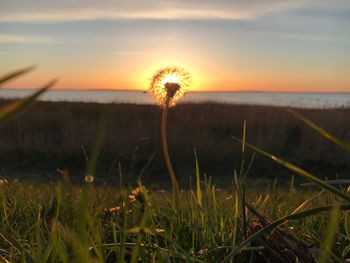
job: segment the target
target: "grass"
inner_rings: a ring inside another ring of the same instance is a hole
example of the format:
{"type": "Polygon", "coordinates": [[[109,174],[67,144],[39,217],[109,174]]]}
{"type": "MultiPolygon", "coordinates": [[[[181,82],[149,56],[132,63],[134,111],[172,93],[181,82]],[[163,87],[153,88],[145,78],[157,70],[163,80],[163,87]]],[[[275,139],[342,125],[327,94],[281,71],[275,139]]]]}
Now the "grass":
{"type": "MultiPolygon", "coordinates": [[[[105,105],[90,103],[70,103],[38,102],[23,115],[8,123],[0,129],[0,156],[1,176],[16,176],[21,173],[31,174],[38,180],[57,179],[56,169],[67,169],[75,176],[73,180],[79,181],[85,171],[85,159],[81,146],[89,153],[93,149],[106,108],[113,107],[114,111],[110,119],[98,163],[98,175],[96,179],[100,182],[114,180],[119,162],[124,172],[132,182],[140,175],[145,183],[160,180],[167,177],[167,170],[163,160],[160,138],[160,126],[161,110],[158,106],[125,104],[105,105]]],[[[196,149],[201,170],[218,183],[240,165],[241,147],[231,139],[231,136],[240,134],[243,121],[247,120],[247,141],[307,169],[323,178],[336,179],[336,175],[346,179],[350,165],[350,154],[315,133],[283,108],[231,105],[207,103],[203,104],[181,104],[168,112],[168,144],[173,166],[180,184],[187,186],[187,179],[195,168],[193,160],[193,149],[196,149]]],[[[350,117],[349,109],[321,109],[317,110],[299,110],[306,116],[343,140],[350,141],[349,130],[350,117]]],[[[257,156],[250,172],[250,177],[268,178],[273,180],[276,174],[288,175],[285,170],[257,156]]],[[[245,161],[249,162],[253,152],[247,149],[245,161]]]]}
{"type": "MultiPolygon", "coordinates": [[[[331,262],[343,262],[349,260],[350,252],[350,193],[342,187],[334,186],[329,180],[323,180],[294,164],[283,159],[263,148],[247,143],[249,137],[246,119],[244,120],[242,139],[233,137],[240,145],[240,169],[234,171],[231,185],[219,190],[210,177],[201,176],[197,154],[195,150],[195,189],[191,183],[188,189],[178,194],[177,203],[171,202],[171,193],[162,190],[152,189],[143,185],[139,178],[137,188],[127,185],[119,163],[119,184],[104,186],[94,184],[98,161],[103,149],[113,110],[109,109],[99,125],[99,131],[90,154],[82,147],[86,163],[85,179],[86,183],[80,186],[71,183],[71,174],[66,170],[59,170],[62,177],[61,182],[32,185],[24,181],[0,179],[0,259],[5,262],[331,262]],[[295,187],[295,177],[291,176],[290,185],[285,189],[278,185],[276,180],[267,188],[249,186],[247,178],[252,162],[246,162],[248,148],[318,186],[321,190],[304,192],[295,187]]],[[[8,104],[0,109],[0,125],[12,120],[35,102],[36,98],[54,83],[51,82],[27,98],[8,104]]],[[[294,115],[311,129],[347,151],[348,145],[345,140],[323,128],[303,115],[291,110],[294,115]]],[[[6,75],[0,78],[0,83],[29,72],[32,68],[26,68],[6,75]]]]}
{"type": "MultiPolygon", "coordinates": [[[[145,262],[166,262],[170,259],[176,262],[219,262],[229,255],[233,248],[244,241],[242,218],[235,213],[236,202],[234,186],[218,190],[208,179],[202,182],[202,196],[199,202],[197,189],[192,189],[182,192],[181,201],[181,210],[172,209],[171,196],[168,192],[153,190],[136,197],[136,201],[132,202],[128,196],[132,189],[125,186],[96,186],[89,184],[79,187],[66,182],[34,185],[18,182],[10,182],[1,187],[0,198],[1,208],[0,212],[1,258],[10,262],[18,262],[22,260],[38,262],[114,262],[118,258],[129,262],[134,252],[145,262]]],[[[348,251],[349,237],[345,229],[344,212],[338,211],[337,217],[332,217],[331,224],[328,218],[335,212],[325,209],[325,214],[318,213],[303,219],[294,216],[294,221],[283,219],[283,229],[308,243],[310,251],[315,254],[315,258],[324,258],[320,248],[327,247],[329,251],[328,256],[336,260],[342,261],[349,257],[348,251]],[[321,241],[330,239],[332,246],[321,241]],[[332,227],[332,235],[328,234],[330,223],[332,227]]],[[[248,190],[245,197],[265,217],[272,221],[288,215],[290,210],[294,210],[307,199],[317,194],[317,192],[304,192],[293,188],[294,198],[290,201],[288,192],[284,189],[271,190],[273,185],[248,190]]],[[[248,245],[234,258],[236,262],[248,262],[252,260],[272,258],[271,254],[262,248],[258,240],[248,245]]],[[[323,193],[310,201],[310,206],[325,206],[339,202],[335,197],[323,193]]],[[[250,235],[253,230],[252,222],[257,217],[251,212],[247,211],[246,218],[250,235]]]]}

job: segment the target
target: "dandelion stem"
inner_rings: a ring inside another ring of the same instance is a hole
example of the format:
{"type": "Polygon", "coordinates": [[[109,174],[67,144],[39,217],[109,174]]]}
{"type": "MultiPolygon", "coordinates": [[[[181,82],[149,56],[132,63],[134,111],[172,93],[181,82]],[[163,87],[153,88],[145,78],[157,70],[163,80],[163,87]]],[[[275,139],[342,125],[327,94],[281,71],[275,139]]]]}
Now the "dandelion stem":
{"type": "Polygon", "coordinates": [[[175,202],[179,205],[180,199],[180,192],[179,188],[174,171],[170,159],[168,149],[166,133],[167,114],[169,106],[169,98],[167,98],[166,102],[163,108],[161,124],[161,134],[163,153],[164,157],[171,179],[172,183],[173,193],[175,198],[175,202]]]}

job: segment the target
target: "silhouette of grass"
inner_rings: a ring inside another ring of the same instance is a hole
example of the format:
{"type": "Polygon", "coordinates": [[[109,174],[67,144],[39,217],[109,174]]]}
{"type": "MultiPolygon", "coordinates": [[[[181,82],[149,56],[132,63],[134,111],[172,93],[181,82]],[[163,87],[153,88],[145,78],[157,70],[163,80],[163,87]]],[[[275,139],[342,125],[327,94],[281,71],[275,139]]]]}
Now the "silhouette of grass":
{"type": "MultiPolygon", "coordinates": [[[[321,136],[315,136],[315,132],[303,124],[282,108],[276,107],[246,106],[206,103],[202,104],[181,104],[168,111],[168,143],[173,165],[180,183],[191,174],[195,167],[193,161],[193,148],[197,151],[201,170],[215,180],[219,177],[227,176],[240,165],[241,148],[231,140],[231,136],[240,133],[242,122],[247,119],[247,141],[292,162],[303,167],[313,173],[329,179],[346,178],[350,165],[349,161],[350,155],[321,136]]],[[[11,176],[11,174],[23,172],[37,174],[38,179],[42,178],[41,174],[47,174],[47,179],[56,179],[56,168],[74,171],[73,175],[85,173],[85,159],[81,149],[82,145],[91,153],[98,135],[101,120],[105,113],[106,105],[93,103],[73,103],[38,102],[24,114],[0,129],[0,164],[5,170],[2,175],[11,176]]],[[[146,105],[119,104],[109,106],[115,109],[110,119],[99,158],[97,171],[104,181],[115,177],[116,168],[120,162],[124,173],[128,175],[128,179],[134,180],[142,172],[144,180],[156,181],[166,177],[166,167],[163,162],[160,140],[160,122],[162,110],[156,106],[146,105]],[[147,169],[143,169],[147,164],[147,169]]],[[[349,109],[321,109],[319,110],[301,110],[301,112],[343,140],[350,141],[347,125],[350,121],[349,109]]],[[[253,163],[250,173],[250,178],[256,176],[270,179],[288,172],[259,157],[253,163]]],[[[246,160],[249,161],[252,155],[252,150],[246,150],[246,160]]],[[[1,101],[0,105],[8,104],[8,101],[1,101]]]]}

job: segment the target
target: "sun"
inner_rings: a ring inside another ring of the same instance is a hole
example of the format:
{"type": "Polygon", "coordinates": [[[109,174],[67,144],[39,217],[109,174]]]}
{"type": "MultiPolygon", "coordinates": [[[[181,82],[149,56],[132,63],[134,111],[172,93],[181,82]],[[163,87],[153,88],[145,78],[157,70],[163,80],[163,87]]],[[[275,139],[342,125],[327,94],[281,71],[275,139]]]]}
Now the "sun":
{"type": "Polygon", "coordinates": [[[180,80],[178,76],[171,74],[170,74],[166,76],[165,77],[162,81],[164,84],[165,86],[165,83],[179,83],[180,80]]]}
{"type": "Polygon", "coordinates": [[[169,107],[175,106],[179,99],[185,95],[189,90],[192,84],[191,80],[191,76],[188,72],[181,68],[175,67],[167,67],[157,71],[152,78],[151,83],[150,91],[154,96],[157,104],[164,107],[167,103],[169,107]]]}

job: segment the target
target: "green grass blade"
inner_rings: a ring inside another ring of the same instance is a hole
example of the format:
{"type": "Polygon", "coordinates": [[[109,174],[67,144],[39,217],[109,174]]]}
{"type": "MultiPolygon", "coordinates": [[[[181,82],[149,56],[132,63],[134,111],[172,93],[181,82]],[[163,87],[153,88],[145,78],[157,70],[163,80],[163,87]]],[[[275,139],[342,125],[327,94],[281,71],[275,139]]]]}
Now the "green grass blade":
{"type": "Polygon", "coordinates": [[[243,241],[240,245],[234,248],[222,262],[223,263],[227,262],[233,257],[238,254],[241,250],[251,243],[260,238],[270,233],[279,226],[289,221],[297,220],[316,215],[323,212],[327,212],[336,210],[341,211],[346,211],[350,210],[350,205],[332,205],[326,206],[319,207],[301,212],[289,215],[281,218],[271,223],[258,231],[248,238],[243,241]]]}
{"type": "Polygon", "coordinates": [[[292,212],[293,214],[299,212],[301,210],[302,210],[307,207],[310,206],[311,201],[314,200],[320,196],[324,193],[326,192],[326,190],[322,190],[316,194],[312,195],[311,197],[307,199],[302,203],[292,212]]]}
{"type": "Polygon", "coordinates": [[[350,212],[347,212],[345,215],[344,222],[344,226],[345,230],[348,240],[350,240],[350,212]]]}
{"type": "Polygon", "coordinates": [[[291,212],[291,208],[293,203],[294,187],[294,177],[295,179],[294,175],[293,175],[290,182],[290,186],[288,200],[288,210],[290,214],[291,212]]]}
{"type": "Polygon", "coordinates": [[[194,150],[195,160],[196,176],[197,199],[199,206],[202,207],[202,194],[200,182],[200,174],[198,160],[195,148],[194,150]]]}
{"type": "Polygon", "coordinates": [[[320,127],[316,124],[299,113],[293,110],[289,109],[287,110],[291,113],[306,124],[307,125],[323,136],[327,139],[331,141],[344,149],[349,152],[350,152],[350,144],[337,138],[325,130],[320,127]]]}
{"type": "Polygon", "coordinates": [[[33,258],[27,253],[22,245],[13,237],[7,232],[5,231],[1,231],[0,233],[0,237],[1,237],[9,244],[19,252],[22,257],[24,257],[26,261],[27,262],[29,263],[34,262],[33,258]]]}
{"type": "MultiPolygon", "coordinates": [[[[257,147],[250,144],[246,143],[246,146],[263,155],[270,158],[276,162],[287,168],[292,171],[302,176],[306,179],[316,184],[330,192],[347,201],[350,202],[350,195],[346,193],[341,191],[335,187],[324,181],[320,179],[308,172],[284,160],[265,151],[257,147]]],[[[238,138],[233,136],[232,138],[241,143],[242,141],[238,138]]]]}
{"type": "Polygon", "coordinates": [[[147,212],[145,211],[143,215],[141,220],[140,227],[137,228],[138,232],[137,236],[136,241],[135,247],[133,249],[131,254],[131,258],[130,262],[133,263],[137,263],[139,260],[140,255],[141,257],[141,252],[142,246],[141,246],[143,239],[144,241],[146,230],[145,232],[146,228],[147,212]]]}
{"type": "Polygon", "coordinates": [[[234,222],[233,236],[232,245],[235,246],[236,246],[237,239],[239,226],[239,198],[238,193],[236,190],[234,194],[235,196],[234,209],[234,213],[233,224],[234,222]]]}
{"type": "Polygon", "coordinates": [[[43,87],[41,88],[31,95],[21,100],[16,101],[0,109],[0,127],[7,122],[17,116],[34,103],[39,96],[56,83],[56,80],[52,80],[43,87]]]}
{"type": "Polygon", "coordinates": [[[321,251],[322,251],[319,260],[320,263],[326,263],[331,261],[332,247],[333,246],[336,235],[338,229],[340,216],[340,212],[336,207],[332,212],[330,215],[329,225],[327,231],[327,235],[322,248],[321,251]]]}
{"type": "Polygon", "coordinates": [[[7,232],[5,231],[1,231],[0,233],[0,237],[1,237],[14,248],[21,254],[23,253],[24,249],[20,243],[7,232]]]}
{"type": "Polygon", "coordinates": [[[14,71],[13,71],[2,76],[0,76],[0,86],[1,86],[6,82],[11,80],[19,76],[27,73],[31,71],[36,67],[34,66],[30,66],[28,67],[14,71]]]}
{"type": "Polygon", "coordinates": [[[245,119],[243,125],[242,141],[242,155],[244,155],[245,151],[246,136],[247,128],[247,123],[245,119]]]}

